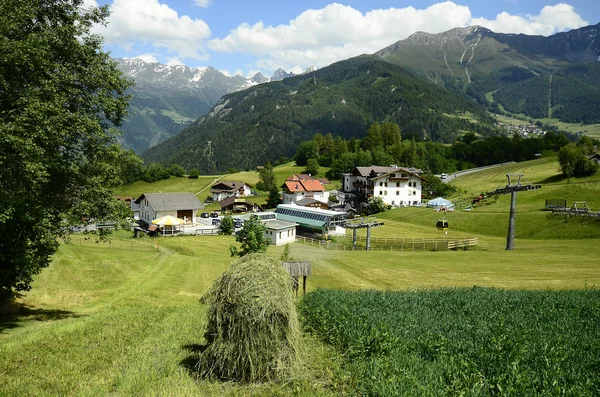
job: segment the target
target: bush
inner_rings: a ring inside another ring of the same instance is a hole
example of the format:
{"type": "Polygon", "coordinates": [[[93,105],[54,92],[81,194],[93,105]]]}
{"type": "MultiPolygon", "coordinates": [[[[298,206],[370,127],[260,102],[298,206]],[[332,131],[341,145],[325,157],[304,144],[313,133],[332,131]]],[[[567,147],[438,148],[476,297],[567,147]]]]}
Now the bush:
{"type": "Polygon", "coordinates": [[[197,179],[200,175],[200,173],[198,169],[192,169],[189,174],[189,178],[193,179],[197,179]]]}
{"type": "Polygon", "coordinates": [[[243,257],[232,263],[228,270],[217,279],[208,293],[201,300],[210,304],[207,328],[205,337],[209,345],[202,354],[199,366],[203,376],[248,382],[284,379],[289,376],[291,369],[298,360],[299,326],[291,288],[290,276],[278,261],[261,254],[252,254],[243,257]]]}
{"type": "Polygon", "coordinates": [[[230,235],[234,232],[235,228],[234,227],[234,223],[233,219],[231,215],[227,214],[222,219],[220,223],[219,229],[219,233],[223,235],[230,235]]]}
{"type": "Polygon", "coordinates": [[[177,164],[173,164],[168,171],[170,175],[178,177],[183,177],[185,172],[185,170],[181,166],[177,164]]]}

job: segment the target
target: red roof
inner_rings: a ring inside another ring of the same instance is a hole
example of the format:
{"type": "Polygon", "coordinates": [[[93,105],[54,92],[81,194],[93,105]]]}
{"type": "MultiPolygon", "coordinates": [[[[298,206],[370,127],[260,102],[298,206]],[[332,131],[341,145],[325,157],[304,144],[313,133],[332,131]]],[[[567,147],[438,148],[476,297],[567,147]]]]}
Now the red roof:
{"type": "Polygon", "coordinates": [[[300,182],[303,184],[305,190],[309,192],[313,192],[317,191],[321,192],[325,190],[322,184],[317,180],[305,180],[300,182]]]}
{"type": "Polygon", "coordinates": [[[317,180],[300,180],[296,181],[286,181],[283,186],[290,192],[321,192],[325,191],[323,185],[317,180]]]}
{"type": "Polygon", "coordinates": [[[300,181],[295,182],[293,181],[286,181],[284,184],[285,188],[290,192],[301,192],[306,191],[300,181]]]}

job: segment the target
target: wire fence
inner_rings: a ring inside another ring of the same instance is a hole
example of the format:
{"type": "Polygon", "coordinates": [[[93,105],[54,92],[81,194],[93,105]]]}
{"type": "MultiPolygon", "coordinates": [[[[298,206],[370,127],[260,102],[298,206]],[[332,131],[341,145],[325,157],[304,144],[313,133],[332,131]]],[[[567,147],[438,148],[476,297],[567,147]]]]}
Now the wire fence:
{"type": "MultiPolygon", "coordinates": [[[[397,238],[371,237],[370,246],[370,251],[444,251],[460,249],[468,249],[478,246],[478,238],[397,238]]],[[[366,237],[362,236],[357,236],[357,243],[355,247],[352,243],[352,237],[346,236],[340,236],[331,241],[321,240],[300,236],[296,236],[296,241],[309,245],[329,250],[354,251],[366,251],[366,237]]]]}
{"type": "Polygon", "coordinates": [[[121,249],[133,251],[144,251],[148,252],[157,250],[157,243],[155,239],[150,240],[146,238],[132,239],[125,239],[113,238],[101,239],[96,236],[91,236],[82,235],[78,236],[71,236],[69,243],[74,246],[90,246],[102,248],[108,248],[121,249]]]}

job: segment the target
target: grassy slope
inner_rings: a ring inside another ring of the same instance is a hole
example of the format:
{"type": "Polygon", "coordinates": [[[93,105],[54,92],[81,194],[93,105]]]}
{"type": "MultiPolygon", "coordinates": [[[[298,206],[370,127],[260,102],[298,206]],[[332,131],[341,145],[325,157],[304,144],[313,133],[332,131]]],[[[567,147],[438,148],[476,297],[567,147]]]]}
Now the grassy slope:
{"type": "MultiPolygon", "coordinates": [[[[296,380],[288,385],[269,384],[248,386],[199,380],[187,369],[196,357],[199,344],[204,343],[203,337],[206,308],[197,301],[229,263],[228,246],[234,242],[232,237],[185,237],[159,240],[160,253],[148,241],[114,240],[109,247],[76,236],[71,246],[61,246],[50,267],[37,276],[33,290],[17,298],[16,310],[0,317],[0,365],[3,377],[0,395],[118,394],[133,395],[163,394],[180,395],[321,395],[339,394],[339,371],[321,343],[306,337],[304,357],[309,366],[298,373],[296,380]]],[[[347,289],[388,289],[392,290],[481,285],[513,289],[576,289],[600,286],[597,250],[598,225],[591,227],[586,239],[578,239],[580,231],[576,228],[544,232],[543,239],[517,239],[515,252],[503,251],[508,209],[503,197],[496,203],[468,212],[449,214],[451,221],[448,237],[476,236],[481,240],[478,249],[455,252],[371,252],[329,251],[295,243],[290,252],[294,258],[312,260],[313,273],[308,282],[309,291],[319,287],[347,289]]],[[[553,159],[542,159],[458,178],[454,182],[464,190],[477,192],[498,186],[506,172],[524,171],[530,182],[549,181],[539,192],[568,194],[580,185],[581,195],[594,205],[600,182],[598,177],[587,178],[582,185],[554,181],[556,165],[553,159]]],[[[439,216],[435,211],[420,209],[400,209],[384,214],[385,225],[373,230],[373,236],[400,237],[441,237],[432,222],[439,216]]],[[[518,198],[517,238],[525,230],[548,229],[546,214],[538,210],[544,195],[535,198],[536,192],[523,192],[518,198]],[[531,215],[531,227],[523,218],[531,215]]],[[[271,247],[268,254],[279,257],[282,247],[271,247]]]]}
{"type": "MultiPolygon", "coordinates": [[[[544,209],[545,199],[566,199],[569,206],[575,201],[586,201],[592,210],[600,211],[600,174],[585,178],[572,178],[570,184],[559,174],[557,158],[549,157],[537,160],[507,165],[458,177],[452,182],[461,192],[452,197],[453,201],[468,205],[473,197],[487,191],[491,191],[506,184],[506,173],[524,173],[524,181],[543,187],[538,190],[518,193],[516,209],[516,239],[559,239],[600,238],[600,222],[596,219],[567,218],[553,215],[544,209]]],[[[469,211],[458,210],[445,216],[450,225],[449,235],[460,237],[468,235],[482,235],[500,237],[505,237],[507,232],[510,204],[510,195],[503,195],[486,200],[484,204],[469,211]]],[[[406,223],[433,228],[437,219],[442,215],[428,208],[405,208],[391,211],[379,216],[389,225],[406,223]]],[[[401,237],[409,237],[401,228],[387,233],[382,230],[374,229],[373,236],[393,237],[395,231],[401,237]]]]}
{"type": "MultiPolygon", "coordinates": [[[[259,182],[259,174],[256,170],[225,175],[201,176],[197,179],[171,177],[168,179],[150,183],[142,181],[138,181],[132,184],[121,186],[114,193],[120,196],[127,196],[137,198],[143,193],[162,192],[194,192],[202,202],[210,193],[210,187],[216,180],[235,181],[244,182],[253,187],[259,182]]],[[[286,164],[274,167],[274,172],[278,185],[282,185],[286,178],[294,174],[299,174],[304,172],[304,167],[296,166],[291,162],[286,164]]],[[[266,201],[267,195],[254,196],[251,200],[257,204],[262,204],[266,201]]],[[[206,207],[206,210],[221,210],[217,202],[206,207]]],[[[329,168],[325,167],[320,167],[318,177],[324,177],[329,168]]]]}
{"type": "Polygon", "coordinates": [[[138,181],[132,184],[121,186],[115,190],[115,194],[122,196],[139,197],[142,193],[164,192],[190,192],[197,193],[204,190],[214,182],[220,176],[202,176],[197,179],[192,179],[185,177],[174,177],[172,176],[168,179],[150,183],[142,181],[138,181]]]}

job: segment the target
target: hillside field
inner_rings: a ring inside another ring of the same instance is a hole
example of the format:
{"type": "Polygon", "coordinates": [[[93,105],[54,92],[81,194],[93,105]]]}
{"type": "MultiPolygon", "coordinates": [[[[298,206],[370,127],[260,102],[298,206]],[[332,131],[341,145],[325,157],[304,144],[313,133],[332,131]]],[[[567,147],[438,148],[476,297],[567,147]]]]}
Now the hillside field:
{"type": "MultiPolygon", "coordinates": [[[[207,307],[198,301],[230,261],[229,246],[235,243],[232,236],[203,236],[131,240],[128,232],[118,232],[109,244],[74,234],[70,245],[62,244],[51,265],[35,278],[33,289],[0,307],[0,395],[129,395],[334,396],[356,390],[355,378],[340,352],[310,333],[303,334],[302,367],[289,382],[248,385],[199,379],[193,368],[202,347],[207,307]]],[[[545,158],[462,176],[453,181],[462,191],[454,198],[464,198],[498,186],[506,172],[524,172],[528,181],[544,185],[539,191],[518,193],[516,251],[504,251],[508,213],[507,196],[468,212],[459,210],[446,216],[451,221],[447,237],[478,237],[479,247],[465,251],[334,251],[299,243],[291,244],[292,258],[312,261],[313,274],[308,280],[308,293],[322,288],[351,291],[372,290],[405,292],[408,299],[420,299],[418,293],[449,287],[455,296],[467,298],[460,288],[485,287],[498,288],[509,303],[524,291],[543,291],[560,306],[561,298],[549,291],[564,290],[596,290],[600,285],[600,260],[597,253],[600,225],[576,220],[560,221],[541,209],[545,198],[587,199],[593,209],[598,209],[599,176],[572,181],[570,185],[557,176],[555,159],[545,158]]],[[[415,238],[444,236],[433,226],[441,214],[426,208],[402,208],[380,215],[386,225],[373,229],[373,236],[415,238]]],[[[596,324],[598,305],[581,312],[581,323],[596,324]]],[[[432,333],[423,349],[433,348],[445,334],[432,333]]],[[[510,326],[497,348],[509,347],[513,330],[510,326]]],[[[433,362],[426,358],[418,364],[423,371],[433,370],[433,362]]],[[[269,247],[268,255],[279,259],[283,247],[269,247]]]]}
{"type": "MultiPolygon", "coordinates": [[[[152,183],[141,181],[119,187],[115,190],[115,194],[121,196],[127,196],[137,198],[143,193],[170,192],[192,192],[197,195],[198,199],[202,201],[208,196],[210,196],[210,187],[216,182],[220,180],[229,181],[238,181],[243,182],[254,188],[259,181],[259,171],[243,171],[238,173],[218,175],[203,175],[196,179],[192,179],[185,177],[175,177],[171,176],[169,179],[161,180],[152,183]]],[[[274,173],[278,185],[282,185],[286,178],[294,174],[299,174],[303,173],[305,167],[297,166],[292,162],[274,167],[274,173]]],[[[250,198],[248,198],[258,204],[263,204],[266,200],[266,195],[250,198]]],[[[325,167],[320,167],[318,177],[324,177],[329,168],[325,167]]],[[[209,210],[221,208],[215,204],[208,207],[209,210]]]]}

